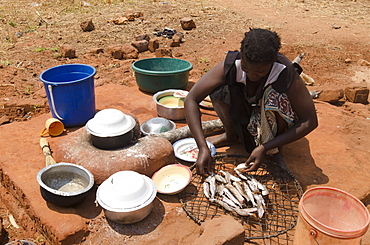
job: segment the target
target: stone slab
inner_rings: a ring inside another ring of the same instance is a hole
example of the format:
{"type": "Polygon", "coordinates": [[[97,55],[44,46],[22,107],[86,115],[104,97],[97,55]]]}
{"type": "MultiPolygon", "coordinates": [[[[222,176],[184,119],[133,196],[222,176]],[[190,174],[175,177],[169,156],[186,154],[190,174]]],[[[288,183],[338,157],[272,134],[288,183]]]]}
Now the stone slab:
{"type": "MultiPolygon", "coordinates": [[[[169,231],[173,228],[179,229],[183,227],[183,234],[178,234],[177,242],[181,241],[189,245],[197,239],[199,232],[199,227],[187,217],[176,197],[159,195],[156,204],[157,210],[147,218],[145,222],[131,227],[117,227],[107,221],[101,209],[94,204],[94,194],[90,195],[87,200],[74,208],[59,208],[45,202],[41,197],[36,179],[37,172],[45,166],[45,159],[39,145],[39,134],[45,121],[51,115],[47,114],[31,119],[30,121],[1,125],[0,130],[1,139],[0,144],[2,151],[0,159],[1,179],[1,198],[15,217],[18,223],[30,228],[42,230],[54,244],[69,244],[86,236],[80,244],[88,244],[111,244],[111,240],[103,240],[107,236],[121,242],[128,241],[132,244],[150,241],[174,242],[173,237],[169,238],[160,235],[169,231]],[[145,229],[140,225],[145,225],[152,228],[145,229]]],[[[285,153],[289,168],[300,182],[304,189],[322,185],[338,188],[348,192],[363,201],[365,205],[369,205],[370,199],[370,165],[368,164],[370,139],[362,137],[364,130],[368,130],[370,121],[361,117],[353,121],[353,116],[327,103],[321,102],[315,102],[319,119],[319,127],[313,132],[304,138],[285,147],[285,153]]],[[[136,87],[131,87],[116,85],[105,85],[96,89],[96,99],[97,109],[115,108],[135,114],[141,123],[157,115],[151,95],[139,91],[136,87]]],[[[217,152],[236,153],[245,153],[240,146],[218,148],[217,152]]],[[[48,138],[52,150],[55,143],[77,129],[71,128],[61,136],[48,138]]],[[[202,120],[211,120],[216,119],[213,111],[204,111],[202,120]]],[[[363,244],[370,244],[369,237],[366,233],[363,240],[363,244]]],[[[184,126],[186,122],[176,122],[177,127],[184,126]]]]}

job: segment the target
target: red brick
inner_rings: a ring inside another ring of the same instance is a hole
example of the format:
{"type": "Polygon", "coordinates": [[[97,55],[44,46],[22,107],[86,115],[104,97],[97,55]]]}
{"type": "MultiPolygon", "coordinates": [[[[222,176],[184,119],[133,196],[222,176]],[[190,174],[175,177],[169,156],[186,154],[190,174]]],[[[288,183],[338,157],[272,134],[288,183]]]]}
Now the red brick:
{"type": "Polygon", "coordinates": [[[365,87],[347,87],[345,90],[345,95],[347,100],[354,103],[361,103],[365,104],[368,103],[369,89],[365,87]]]}

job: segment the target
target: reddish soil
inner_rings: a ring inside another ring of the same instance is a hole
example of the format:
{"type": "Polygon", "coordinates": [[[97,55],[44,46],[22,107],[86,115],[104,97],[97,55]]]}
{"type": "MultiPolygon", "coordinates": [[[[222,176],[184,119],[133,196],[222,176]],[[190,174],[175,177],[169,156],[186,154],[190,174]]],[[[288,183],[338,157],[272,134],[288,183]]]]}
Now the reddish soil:
{"type": "MultiPolygon", "coordinates": [[[[106,49],[109,45],[130,43],[137,35],[148,34],[154,38],[153,32],[169,27],[184,33],[185,41],[178,47],[171,47],[173,56],[190,61],[194,67],[190,74],[190,82],[194,82],[214,65],[223,59],[226,51],[237,49],[245,31],[250,27],[269,28],[280,33],[283,43],[281,52],[291,59],[302,53],[307,53],[301,64],[305,72],[315,80],[314,86],[308,86],[309,90],[328,91],[357,86],[368,87],[370,82],[370,66],[357,64],[362,59],[370,62],[370,2],[365,0],[349,1],[333,1],[317,0],[312,2],[291,0],[279,1],[223,1],[219,0],[199,1],[109,1],[41,1],[9,1],[0,4],[0,127],[1,135],[9,135],[10,124],[16,124],[22,121],[41,122],[48,117],[49,109],[43,85],[39,80],[40,73],[46,69],[57,65],[69,63],[82,63],[94,66],[97,70],[95,85],[100,97],[97,101],[97,108],[109,104],[109,98],[118,100],[119,96],[111,96],[110,86],[119,86],[123,95],[125,88],[137,86],[130,66],[134,60],[118,60],[104,53],[89,55],[90,50],[96,48],[106,49]],[[142,12],[143,16],[125,25],[114,25],[111,20],[124,15],[128,8],[142,12]],[[58,49],[64,44],[69,44],[76,48],[76,59],[62,58],[58,49]],[[189,31],[181,30],[180,20],[184,17],[192,17],[196,24],[197,28],[189,31]],[[90,18],[95,25],[95,31],[82,32],[80,23],[90,18]]],[[[343,98],[334,104],[315,100],[320,127],[308,136],[286,147],[288,165],[304,188],[320,185],[330,185],[347,191],[359,198],[366,206],[370,205],[370,187],[368,179],[370,171],[368,164],[370,139],[369,135],[370,113],[368,104],[352,103],[343,98]]],[[[172,198],[164,197],[156,204],[170,214],[163,219],[174,225],[161,227],[156,234],[166,232],[167,244],[190,244],[193,238],[189,235],[189,239],[177,240],[177,235],[182,232],[197,231],[191,224],[176,223],[177,215],[186,217],[180,206],[172,205],[172,198]],[[172,232],[167,232],[165,227],[170,227],[172,232]]],[[[0,214],[8,241],[29,238],[43,245],[43,238],[18,220],[20,228],[15,228],[10,219],[10,213],[5,203],[0,203],[0,214]]],[[[126,242],[146,244],[150,242],[156,244],[156,237],[132,238],[137,232],[132,228],[126,242]]],[[[91,231],[110,228],[100,226],[104,223],[99,216],[90,225],[91,231]]],[[[155,112],[134,111],[142,121],[150,118],[155,112]]],[[[93,235],[83,244],[104,244],[93,235]]],[[[160,40],[160,46],[169,48],[171,40],[164,38],[160,40]]],[[[156,56],[147,51],[139,54],[139,59],[156,56]]],[[[370,237],[367,233],[362,244],[370,244],[370,237]]],[[[149,96],[137,90],[138,99],[149,96]]],[[[16,141],[27,140],[20,135],[16,141]]],[[[3,148],[2,152],[16,150],[3,148]]],[[[27,155],[24,148],[20,155],[27,155]]],[[[162,217],[156,217],[159,223],[162,217]]],[[[0,158],[0,165],[5,163],[0,158]]],[[[149,227],[146,232],[152,231],[149,227]]]]}

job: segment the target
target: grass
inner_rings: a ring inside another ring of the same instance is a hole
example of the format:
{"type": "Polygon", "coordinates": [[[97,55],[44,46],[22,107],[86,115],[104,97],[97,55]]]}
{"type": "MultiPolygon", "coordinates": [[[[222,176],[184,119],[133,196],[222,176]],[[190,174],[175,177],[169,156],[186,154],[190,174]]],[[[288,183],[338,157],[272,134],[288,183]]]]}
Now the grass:
{"type": "Polygon", "coordinates": [[[45,49],[43,47],[39,47],[34,50],[36,52],[41,52],[45,49]]]}
{"type": "Polygon", "coordinates": [[[8,23],[10,26],[15,27],[16,25],[14,22],[10,21],[8,23]]]}
{"type": "Polygon", "coordinates": [[[55,51],[53,52],[58,52],[59,51],[59,47],[49,48],[37,47],[39,48],[37,48],[33,51],[37,52],[41,52],[46,50],[55,51]]]}
{"type": "Polygon", "coordinates": [[[33,89],[32,91],[33,87],[31,84],[31,86],[27,86],[24,90],[24,94],[29,95],[33,93],[33,89]]]}
{"type": "Polygon", "coordinates": [[[199,62],[197,63],[208,63],[209,62],[207,58],[201,57],[200,59],[199,57],[199,62]]]}
{"type": "Polygon", "coordinates": [[[4,60],[6,61],[2,61],[0,62],[6,66],[10,66],[12,62],[8,60],[4,60]]]}

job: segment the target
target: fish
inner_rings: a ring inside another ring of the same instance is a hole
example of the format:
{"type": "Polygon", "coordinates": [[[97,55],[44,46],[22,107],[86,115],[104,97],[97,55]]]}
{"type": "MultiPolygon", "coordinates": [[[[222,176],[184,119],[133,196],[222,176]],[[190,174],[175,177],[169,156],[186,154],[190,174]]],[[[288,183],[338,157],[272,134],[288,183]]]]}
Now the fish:
{"type": "Polygon", "coordinates": [[[252,213],[258,211],[256,207],[252,207],[254,208],[244,208],[242,209],[238,208],[234,208],[234,211],[238,214],[242,216],[249,216],[254,214],[252,213]]]}
{"type": "Polygon", "coordinates": [[[269,192],[266,186],[261,183],[260,182],[256,180],[256,183],[258,188],[261,192],[263,196],[265,196],[269,194],[269,192]]]}
{"type": "Polygon", "coordinates": [[[255,194],[253,195],[256,201],[257,205],[257,209],[258,217],[261,218],[263,216],[264,212],[264,202],[263,197],[259,194],[255,194]]]}
{"type": "Polygon", "coordinates": [[[219,205],[228,211],[233,212],[234,210],[234,209],[224,202],[220,201],[222,200],[214,199],[209,199],[209,201],[215,203],[219,205]]]}
{"type": "Polygon", "coordinates": [[[203,191],[205,195],[209,200],[210,198],[210,190],[209,183],[205,181],[203,183],[203,191]]]}
{"type": "Polygon", "coordinates": [[[249,200],[252,204],[253,206],[257,206],[256,202],[254,201],[254,197],[252,192],[249,187],[247,183],[243,182],[243,186],[246,194],[248,196],[249,200]]]}
{"type": "Polygon", "coordinates": [[[242,204],[244,203],[244,199],[240,192],[238,191],[236,187],[230,184],[227,184],[225,187],[230,190],[230,191],[238,201],[241,205],[242,204]]]}
{"type": "Polygon", "coordinates": [[[265,212],[265,201],[263,196],[268,195],[268,191],[267,187],[257,180],[254,176],[240,172],[240,169],[246,165],[244,164],[235,169],[236,176],[224,170],[219,170],[219,174],[212,173],[211,175],[206,178],[203,184],[204,194],[210,202],[214,203],[226,210],[230,212],[234,212],[241,216],[249,216],[255,213],[260,218],[262,218],[265,212]]]}
{"type": "Polygon", "coordinates": [[[225,187],[224,184],[219,184],[221,185],[217,185],[216,189],[216,193],[220,196],[222,196],[224,192],[225,187]]]}
{"type": "Polygon", "coordinates": [[[226,196],[224,194],[221,199],[221,201],[222,201],[229,205],[230,207],[237,208],[237,204],[236,204],[226,196]]]}
{"type": "Polygon", "coordinates": [[[241,179],[235,176],[230,174],[230,177],[231,181],[238,182],[243,181],[241,179]]]}
{"type": "Polygon", "coordinates": [[[244,198],[245,199],[248,201],[250,201],[248,196],[246,194],[244,190],[243,189],[243,188],[239,182],[234,182],[232,183],[238,191],[244,198]]]}
{"type": "Polygon", "coordinates": [[[252,179],[248,180],[247,179],[248,186],[249,184],[250,190],[254,193],[258,193],[259,191],[257,185],[257,183],[252,179]]]}
{"type": "Polygon", "coordinates": [[[235,171],[240,178],[248,181],[250,179],[241,173],[239,172],[241,171],[236,170],[235,171]]]}
{"type": "Polygon", "coordinates": [[[226,180],[227,183],[230,183],[231,178],[231,174],[228,172],[222,170],[218,171],[223,175],[225,180],[226,180]]]}
{"type": "Polygon", "coordinates": [[[224,190],[224,194],[231,200],[235,203],[240,207],[242,207],[242,203],[239,202],[237,198],[236,200],[236,196],[235,198],[234,196],[228,188],[225,188],[224,190]]]}
{"type": "Polygon", "coordinates": [[[212,178],[214,174],[212,174],[208,176],[204,181],[209,182],[211,178],[212,178]]]}
{"type": "Polygon", "coordinates": [[[255,162],[250,162],[248,166],[246,163],[241,163],[237,165],[234,169],[236,172],[236,170],[238,171],[250,168],[250,165],[251,167],[254,163],[255,162]]]}
{"type": "Polygon", "coordinates": [[[217,186],[216,188],[216,180],[214,176],[211,176],[211,177],[208,182],[210,186],[210,189],[211,197],[209,198],[213,199],[215,198],[216,190],[217,186]]]}
{"type": "Polygon", "coordinates": [[[225,178],[224,178],[221,176],[216,174],[215,176],[214,174],[215,179],[220,182],[226,184],[228,183],[225,178]]]}
{"type": "Polygon", "coordinates": [[[234,169],[234,170],[238,170],[247,169],[248,167],[245,163],[241,163],[237,165],[234,169]]]}

